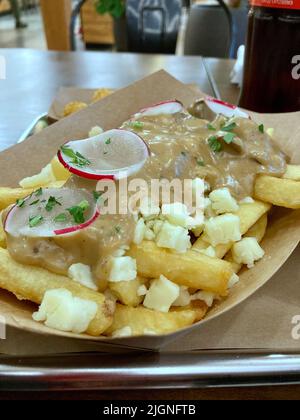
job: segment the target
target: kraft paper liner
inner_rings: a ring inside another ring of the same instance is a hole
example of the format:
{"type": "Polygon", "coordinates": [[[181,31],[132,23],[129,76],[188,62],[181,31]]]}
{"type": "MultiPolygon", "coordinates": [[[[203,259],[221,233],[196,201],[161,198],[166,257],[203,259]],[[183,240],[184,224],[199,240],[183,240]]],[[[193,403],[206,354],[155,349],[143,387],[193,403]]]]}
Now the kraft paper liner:
{"type": "MultiPolygon", "coordinates": [[[[107,97],[76,114],[62,120],[22,143],[0,154],[0,183],[4,186],[16,186],[18,181],[24,177],[37,173],[51,158],[63,142],[78,138],[84,138],[89,130],[93,125],[99,124],[105,129],[110,129],[119,125],[140,109],[154,103],[174,98],[180,100],[187,106],[200,96],[182,84],[166,73],[161,71],[107,97]],[[12,172],[11,168],[18,168],[12,172]]],[[[178,332],[164,336],[138,337],[115,339],[99,337],[95,338],[85,335],[79,335],[52,330],[32,320],[31,315],[35,307],[30,304],[19,301],[5,292],[0,292],[0,315],[6,316],[7,325],[27,331],[60,337],[77,338],[81,340],[87,340],[92,343],[98,341],[97,350],[104,350],[107,344],[123,345],[125,350],[129,346],[148,349],[160,349],[185,334],[189,333],[201,336],[201,332],[212,324],[210,320],[226,312],[245,300],[266,283],[279,270],[295,249],[299,241],[300,235],[300,216],[299,211],[292,211],[276,208],[270,219],[269,230],[262,245],[266,252],[266,256],[251,270],[245,270],[241,276],[241,281],[233,290],[229,297],[213,309],[204,321],[178,332]]],[[[300,142],[299,118],[300,113],[280,115],[252,115],[259,123],[263,123],[268,127],[275,127],[276,141],[280,143],[284,151],[293,157],[295,162],[299,162],[297,146],[300,142]]],[[[218,320],[222,324],[222,317],[218,320]]],[[[240,305],[241,311],[244,305],[240,305]]]]}

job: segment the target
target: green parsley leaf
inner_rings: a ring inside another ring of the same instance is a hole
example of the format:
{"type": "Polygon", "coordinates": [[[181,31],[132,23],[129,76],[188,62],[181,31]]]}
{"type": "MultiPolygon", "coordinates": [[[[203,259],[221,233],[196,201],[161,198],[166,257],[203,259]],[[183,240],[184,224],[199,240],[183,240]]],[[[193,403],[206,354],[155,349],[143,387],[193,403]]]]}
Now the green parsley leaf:
{"type": "Polygon", "coordinates": [[[107,145],[111,143],[111,139],[110,138],[106,140],[105,143],[106,145],[107,143],[107,145]]]}
{"type": "Polygon", "coordinates": [[[264,128],[264,124],[261,124],[261,126],[260,124],[258,128],[261,133],[264,134],[265,130],[264,128]]]}
{"type": "Polygon", "coordinates": [[[39,215],[35,216],[33,216],[29,218],[29,224],[30,228],[36,227],[37,226],[42,223],[44,219],[43,216],[39,215]]]}
{"type": "Polygon", "coordinates": [[[63,205],[53,196],[50,196],[46,205],[45,208],[48,212],[52,211],[53,209],[56,205],[61,205],[59,206],[63,205]]]}
{"type": "Polygon", "coordinates": [[[16,201],[16,205],[20,208],[22,208],[25,204],[25,199],[17,199],[16,201]]]}
{"type": "Polygon", "coordinates": [[[139,121],[132,121],[134,122],[130,122],[130,126],[134,129],[142,129],[144,127],[144,123],[139,121]]]}
{"type": "Polygon", "coordinates": [[[78,205],[67,209],[67,210],[70,213],[74,220],[76,224],[84,223],[85,221],[84,212],[89,208],[89,204],[87,200],[85,200],[78,204],[80,205],[78,205]]]}
{"type": "Polygon", "coordinates": [[[95,201],[97,202],[100,197],[101,197],[103,193],[102,192],[94,191],[93,192],[93,196],[95,201]]]}
{"type": "Polygon", "coordinates": [[[204,161],[201,159],[197,159],[197,162],[198,166],[204,167],[205,165],[204,161]]]}
{"type": "Polygon", "coordinates": [[[104,151],[103,153],[104,155],[108,154],[108,151],[104,151]]]}
{"type": "Polygon", "coordinates": [[[232,143],[235,137],[235,134],[233,133],[227,133],[223,138],[226,143],[228,144],[232,143]]]}
{"type": "Polygon", "coordinates": [[[71,158],[71,163],[72,163],[77,166],[82,167],[87,166],[91,164],[91,161],[89,160],[80,153],[73,150],[68,146],[62,146],[61,148],[61,152],[70,158],[71,158]]]}
{"type": "Polygon", "coordinates": [[[121,227],[117,225],[116,227],[115,225],[115,230],[118,234],[121,233],[121,227]]]}
{"type": "Polygon", "coordinates": [[[229,124],[222,127],[222,131],[231,132],[235,127],[236,129],[237,124],[234,122],[230,123],[229,124]]]}
{"type": "Polygon", "coordinates": [[[212,136],[208,138],[208,143],[210,147],[213,152],[220,152],[222,149],[222,145],[217,136],[212,136]]]}
{"type": "Polygon", "coordinates": [[[212,131],[216,131],[216,129],[212,124],[208,123],[207,126],[208,129],[212,131]]]}
{"type": "Polygon", "coordinates": [[[67,219],[67,215],[64,213],[62,213],[58,215],[54,218],[55,223],[56,222],[65,222],[67,219]]]}
{"type": "Polygon", "coordinates": [[[37,196],[41,196],[43,192],[43,190],[41,186],[39,189],[34,192],[34,195],[37,196]]]}
{"type": "Polygon", "coordinates": [[[40,200],[38,199],[36,200],[31,203],[30,202],[30,206],[32,206],[39,203],[40,200]]]}

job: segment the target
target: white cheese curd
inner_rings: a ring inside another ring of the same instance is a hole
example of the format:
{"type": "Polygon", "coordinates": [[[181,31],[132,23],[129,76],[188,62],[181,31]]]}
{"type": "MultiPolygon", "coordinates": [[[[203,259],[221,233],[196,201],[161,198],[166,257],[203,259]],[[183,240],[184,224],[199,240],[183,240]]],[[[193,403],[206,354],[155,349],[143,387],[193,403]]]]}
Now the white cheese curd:
{"type": "Polygon", "coordinates": [[[146,295],[148,290],[146,286],[145,285],[141,285],[137,290],[137,295],[140,296],[144,296],[146,295]]]}
{"type": "Polygon", "coordinates": [[[230,279],[229,280],[228,285],[228,289],[231,289],[234,285],[238,283],[240,279],[238,275],[234,273],[230,279]]]}
{"type": "Polygon", "coordinates": [[[126,326],[122,328],[113,332],[112,335],[112,337],[117,338],[127,337],[131,337],[133,335],[132,330],[130,326],[126,326]]]}
{"type": "Polygon", "coordinates": [[[68,272],[68,276],[73,280],[81,284],[82,285],[94,290],[98,290],[97,286],[94,281],[92,275],[91,268],[87,265],[81,263],[77,263],[70,266],[68,272]]]}
{"type": "Polygon", "coordinates": [[[249,196],[250,197],[246,197],[239,202],[241,204],[251,204],[255,202],[253,198],[249,196]]]}
{"type": "Polygon", "coordinates": [[[98,135],[103,133],[105,131],[99,126],[94,126],[89,132],[88,136],[89,138],[94,137],[98,135]]]}
{"type": "Polygon", "coordinates": [[[217,256],[215,248],[214,248],[211,246],[209,246],[209,247],[205,249],[197,250],[197,248],[195,248],[195,252],[196,251],[203,254],[213,258],[216,258],[217,256]]]}
{"type": "Polygon", "coordinates": [[[172,305],[176,300],[179,296],[180,292],[180,287],[176,284],[172,282],[162,275],[161,275],[159,279],[153,280],[144,300],[143,305],[147,308],[167,313],[172,305]]]}
{"type": "Polygon", "coordinates": [[[110,262],[110,266],[109,281],[112,282],[131,281],[136,279],[137,273],[136,260],[128,256],[124,256],[120,257],[116,257],[112,258],[110,262]]]}
{"type": "Polygon", "coordinates": [[[130,248],[129,246],[125,245],[122,246],[118,249],[113,252],[112,256],[115,257],[121,257],[125,255],[126,253],[130,248]]]}
{"type": "Polygon", "coordinates": [[[214,190],[214,191],[210,193],[209,198],[212,204],[212,209],[218,214],[236,212],[240,209],[236,201],[232,196],[228,188],[222,188],[220,189],[214,190]]]}
{"type": "Polygon", "coordinates": [[[164,223],[162,220],[156,219],[154,222],[153,227],[154,228],[152,228],[155,235],[157,235],[160,231],[164,223]]]}
{"type": "Polygon", "coordinates": [[[73,297],[72,293],[65,289],[54,289],[46,292],[38,311],[33,314],[33,320],[40,322],[44,322],[47,327],[56,329],[61,331],[79,333],[83,333],[87,330],[90,323],[95,317],[99,306],[94,302],[89,300],[85,300],[77,297],[73,297]]]}
{"type": "Polygon", "coordinates": [[[135,229],[133,241],[135,244],[139,245],[144,239],[145,234],[146,230],[146,226],[143,218],[140,218],[137,223],[135,229]]]}
{"type": "Polygon", "coordinates": [[[174,225],[168,222],[164,222],[164,223],[158,235],[157,234],[156,242],[159,247],[167,248],[175,250],[178,252],[186,252],[191,246],[190,238],[187,230],[182,227],[174,225]]]}
{"type": "Polygon", "coordinates": [[[29,177],[25,178],[19,182],[19,185],[23,188],[37,188],[41,186],[46,185],[57,180],[53,172],[51,164],[49,164],[43,168],[39,174],[29,177]]]}
{"type": "Polygon", "coordinates": [[[154,240],[156,235],[155,234],[152,229],[148,228],[146,228],[144,236],[144,239],[152,241],[153,240],[154,240]]]}
{"type": "Polygon", "coordinates": [[[177,306],[181,307],[182,306],[186,306],[190,304],[191,300],[191,296],[186,286],[180,286],[180,292],[178,297],[172,306],[177,306]]]}
{"type": "Polygon", "coordinates": [[[266,254],[259,244],[256,238],[252,237],[244,238],[239,242],[233,245],[232,252],[233,257],[234,261],[240,264],[245,264],[248,268],[252,268],[255,262],[261,259],[266,254]]]}
{"type": "Polygon", "coordinates": [[[185,228],[188,227],[190,219],[188,210],[186,205],[182,203],[178,202],[174,202],[176,203],[167,204],[163,204],[162,207],[162,215],[171,223],[177,226],[180,226],[185,228]]]}
{"type": "Polygon", "coordinates": [[[241,240],[240,220],[238,216],[233,214],[228,213],[228,214],[221,215],[210,219],[205,223],[205,233],[207,234],[209,241],[211,245],[215,246],[219,244],[226,244],[229,242],[236,242],[241,240]]]}
{"type": "Polygon", "coordinates": [[[149,219],[154,218],[160,214],[160,207],[155,205],[151,201],[148,197],[144,197],[141,201],[139,209],[139,211],[142,215],[144,219],[149,219]]]}
{"type": "Polygon", "coordinates": [[[191,296],[191,300],[200,300],[205,302],[208,307],[211,307],[213,304],[214,300],[218,298],[218,296],[213,293],[205,291],[199,291],[191,296]]]}

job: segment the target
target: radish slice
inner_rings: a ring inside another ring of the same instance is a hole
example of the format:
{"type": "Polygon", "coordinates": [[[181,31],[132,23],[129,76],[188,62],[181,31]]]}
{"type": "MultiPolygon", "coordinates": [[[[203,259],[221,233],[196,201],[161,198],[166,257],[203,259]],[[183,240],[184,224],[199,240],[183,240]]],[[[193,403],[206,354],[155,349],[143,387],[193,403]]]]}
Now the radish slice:
{"type": "Polygon", "coordinates": [[[235,117],[249,118],[250,116],[245,112],[236,106],[226,102],[224,102],[215,98],[211,97],[206,97],[205,100],[206,105],[216,114],[221,114],[228,118],[235,117]]]}
{"type": "Polygon", "coordinates": [[[49,189],[41,189],[26,198],[12,207],[7,216],[4,224],[4,228],[7,233],[15,237],[25,236],[28,237],[53,237],[59,235],[69,234],[78,231],[87,227],[95,221],[100,213],[96,202],[92,194],[86,190],[65,188],[57,189],[51,188],[49,189]]]}
{"type": "Polygon", "coordinates": [[[67,169],[72,173],[81,177],[94,180],[109,179],[119,179],[133,174],[139,171],[144,165],[150,154],[149,148],[142,138],[135,133],[121,129],[113,129],[91,138],[69,142],[62,146],[57,155],[59,160],[63,165],[67,169]]]}
{"type": "Polygon", "coordinates": [[[155,116],[165,114],[169,114],[169,115],[177,113],[182,112],[184,108],[182,103],[176,100],[169,100],[171,101],[167,101],[156,104],[146,108],[142,109],[139,113],[135,114],[135,117],[148,116],[155,116]]]}

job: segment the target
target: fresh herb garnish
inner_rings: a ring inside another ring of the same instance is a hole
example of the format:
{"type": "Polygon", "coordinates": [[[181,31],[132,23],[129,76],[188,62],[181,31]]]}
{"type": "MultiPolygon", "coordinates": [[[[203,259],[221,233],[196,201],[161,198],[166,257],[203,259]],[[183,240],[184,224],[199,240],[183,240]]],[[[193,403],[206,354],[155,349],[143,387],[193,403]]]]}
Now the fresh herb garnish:
{"type": "Polygon", "coordinates": [[[233,123],[230,123],[222,127],[222,131],[231,132],[235,127],[236,129],[237,124],[235,122],[231,122],[233,123]]]}
{"type": "Polygon", "coordinates": [[[89,160],[80,153],[73,150],[68,146],[62,146],[61,149],[62,152],[71,159],[71,163],[72,163],[77,166],[82,167],[87,166],[91,164],[91,161],[89,160]]]}
{"type": "Polygon", "coordinates": [[[62,213],[58,215],[54,218],[55,223],[56,222],[65,222],[67,219],[67,215],[64,213],[62,213]]]}
{"type": "Polygon", "coordinates": [[[212,136],[208,138],[208,143],[210,147],[213,152],[220,152],[222,149],[222,145],[217,136],[212,136]]]}
{"type": "Polygon", "coordinates": [[[53,196],[50,196],[46,205],[45,208],[48,212],[52,211],[53,209],[56,205],[61,205],[59,206],[63,205],[53,196]]]}
{"type": "Polygon", "coordinates": [[[264,124],[261,124],[261,126],[260,124],[258,128],[261,133],[264,134],[265,130],[264,128],[264,124]]]}
{"type": "Polygon", "coordinates": [[[227,134],[223,136],[224,141],[228,144],[232,143],[233,139],[234,141],[235,135],[234,133],[227,133],[227,134]]]}
{"type": "Polygon", "coordinates": [[[102,192],[94,191],[93,192],[93,196],[95,201],[97,202],[100,197],[101,197],[103,193],[102,192]]]}
{"type": "Polygon", "coordinates": [[[198,166],[204,167],[205,165],[204,161],[202,159],[198,159],[197,157],[197,162],[198,166]]]}
{"type": "Polygon", "coordinates": [[[43,216],[39,215],[35,216],[33,216],[29,218],[29,224],[30,228],[36,227],[38,225],[42,223],[44,219],[43,216]]]}
{"type": "Polygon", "coordinates": [[[143,123],[139,121],[132,121],[134,122],[130,122],[130,126],[134,129],[142,129],[144,127],[144,123],[143,123]]]}
{"type": "Polygon", "coordinates": [[[39,203],[40,200],[38,199],[36,200],[31,203],[30,202],[30,206],[32,206],[39,203]]]}
{"type": "Polygon", "coordinates": [[[39,188],[39,189],[35,191],[34,195],[37,196],[41,196],[43,191],[42,187],[39,188]]]}
{"type": "Polygon", "coordinates": [[[121,231],[121,227],[117,225],[116,227],[115,225],[115,231],[119,234],[121,231]]]}
{"type": "Polygon", "coordinates": [[[104,155],[108,154],[108,151],[104,151],[103,153],[104,155]]]}
{"type": "Polygon", "coordinates": [[[110,138],[106,140],[105,143],[106,145],[107,143],[107,145],[111,143],[111,139],[110,138]]]}
{"type": "Polygon", "coordinates": [[[25,199],[17,199],[16,201],[16,205],[20,208],[22,208],[25,204],[25,199]]]}
{"type": "Polygon", "coordinates": [[[89,204],[87,200],[85,200],[78,204],[80,205],[78,205],[67,209],[67,210],[70,213],[74,220],[76,224],[84,223],[85,220],[84,213],[89,207],[89,204]]]}
{"type": "Polygon", "coordinates": [[[212,131],[216,131],[216,129],[212,124],[208,123],[207,126],[208,129],[212,131]]]}
{"type": "Polygon", "coordinates": [[[183,151],[182,150],[181,155],[186,156],[187,155],[185,151],[183,151]]]}

